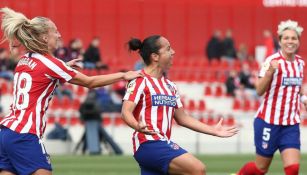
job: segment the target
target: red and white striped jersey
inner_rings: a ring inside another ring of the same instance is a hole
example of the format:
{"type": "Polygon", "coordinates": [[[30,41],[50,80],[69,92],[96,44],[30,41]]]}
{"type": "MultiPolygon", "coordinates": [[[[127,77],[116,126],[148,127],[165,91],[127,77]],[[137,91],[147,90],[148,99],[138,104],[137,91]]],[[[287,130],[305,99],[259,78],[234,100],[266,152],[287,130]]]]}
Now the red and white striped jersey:
{"type": "Polygon", "coordinates": [[[145,74],[144,70],[143,72],[145,76],[133,80],[129,82],[124,99],[134,102],[136,106],[133,112],[134,117],[137,121],[141,121],[145,124],[149,126],[148,129],[156,131],[159,134],[151,135],[146,135],[142,133],[135,131],[133,134],[133,146],[134,152],[137,150],[140,144],[149,140],[170,140],[171,134],[172,121],[175,109],[182,107],[182,104],[175,84],[169,80],[164,77],[157,79],[145,74]]]}
{"type": "Polygon", "coordinates": [[[300,122],[300,93],[303,80],[303,71],[305,64],[300,56],[296,55],[294,61],[288,61],[283,57],[281,52],[279,52],[274,54],[267,58],[261,68],[259,75],[260,77],[264,77],[265,73],[268,69],[272,60],[277,60],[279,64],[278,69],[275,70],[272,80],[269,86],[264,95],[264,99],[255,117],[258,117],[262,119],[267,123],[278,125],[293,125],[300,122]]]}
{"type": "Polygon", "coordinates": [[[43,136],[46,125],[46,112],[50,100],[51,100],[53,93],[59,82],[63,82],[71,80],[76,74],[76,72],[70,68],[62,61],[49,55],[43,55],[36,53],[27,53],[21,57],[15,69],[14,76],[13,102],[10,108],[10,112],[0,123],[0,125],[6,126],[8,128],[19,133],[31,133],[36,135],[39,137],[43,136]]]}

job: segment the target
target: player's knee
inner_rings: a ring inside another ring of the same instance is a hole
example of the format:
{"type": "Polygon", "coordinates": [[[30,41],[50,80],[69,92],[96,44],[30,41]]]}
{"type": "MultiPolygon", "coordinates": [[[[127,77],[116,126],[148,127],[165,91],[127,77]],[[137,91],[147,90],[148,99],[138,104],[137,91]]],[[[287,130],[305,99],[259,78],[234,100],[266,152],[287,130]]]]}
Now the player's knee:
{"type": "Polygon", "coordinates": [[[205,175],[206,173],[206,167],[203,163],[199,162],[199,163],[193,165],[195,166],[191,167],[191,171],[193,171],[189,174],[194,175],[205,175]]]}
{"type": "Polygon", "coordinates": [[[284,168],[285,175],[298,175],[299,173],[299,164],[293,164],[291,165],[290,165],[284,168]]]}

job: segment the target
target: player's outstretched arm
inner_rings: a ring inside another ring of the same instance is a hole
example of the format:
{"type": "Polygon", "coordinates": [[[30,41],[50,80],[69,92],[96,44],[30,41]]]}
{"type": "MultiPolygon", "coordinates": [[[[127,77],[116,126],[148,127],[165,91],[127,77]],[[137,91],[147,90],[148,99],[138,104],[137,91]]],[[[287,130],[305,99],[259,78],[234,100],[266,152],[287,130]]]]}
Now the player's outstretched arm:
{"type": "Polygon", "coordinates": [[[79,85],[90,88],[94,88],[108,85],[116,82],[122,80],[131,80],[144,75],[139,71],[127,71],[129,72],[124,72],[126,73],[121,72],[110,74],[105,75],[89,76],[83,74],[79,72],[77,72],[77,74],[73,79],[69,81],[70,83],[79,85]]]}
{"type": "Polygon", "coordinates": [[[194,118],[186,113],[183,108],[178,108],[180,109],[176,109],[175,114],[175,118],[176,122],[180,125],[188,128],[198,132],[215,136],[220,137],[230,137],[234,135],[238,132],[238,128],[235,126],[223,126],[222,123],[223,119],[220,120],[215,126],[211,126],[203,123],[194,118]]]}

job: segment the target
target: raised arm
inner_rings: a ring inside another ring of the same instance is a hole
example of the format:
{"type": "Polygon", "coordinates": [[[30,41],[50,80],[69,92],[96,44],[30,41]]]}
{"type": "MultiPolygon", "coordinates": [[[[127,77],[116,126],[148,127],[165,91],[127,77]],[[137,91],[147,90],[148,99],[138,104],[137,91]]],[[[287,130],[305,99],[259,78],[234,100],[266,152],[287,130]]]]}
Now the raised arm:
{"type": "Polygon", "coordinates": [[[183,108],[178,108],[180,109],[176,109],[174,119],[175,117],[176,122],[180,125],[195,131],[202,133],[219,137],[230,137],[234,135],[238,132],[238,130],[236,126],[229,126],[231,127],[222,126],[222,123],[223,119],[220,120],[215,126],[211,126],[203,123],[194,118],[186,113],[183,108]]]}
{"type": "Polygon", "coordinates": [[[275,60],[274,60],[270,62],[266,71],[264,77],[260,77],[258,80],[256,84],[256,91],[259,96],[262,96],[268,88],[271,82],[276,69],[278,69],[278,62],[275,60]]]}

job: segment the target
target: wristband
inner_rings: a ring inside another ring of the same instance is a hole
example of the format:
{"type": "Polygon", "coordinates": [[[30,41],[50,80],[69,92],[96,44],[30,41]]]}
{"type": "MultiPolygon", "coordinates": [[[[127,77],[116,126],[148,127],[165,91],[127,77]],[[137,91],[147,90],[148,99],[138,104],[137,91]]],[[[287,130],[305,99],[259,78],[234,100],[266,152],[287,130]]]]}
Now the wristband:
{"type": "Polygon", "coordinates": [[[301,95],[300,100],[301,103],[305,103],[303,102],[307,100],[307,96],[305,95],[301,95]]]}

